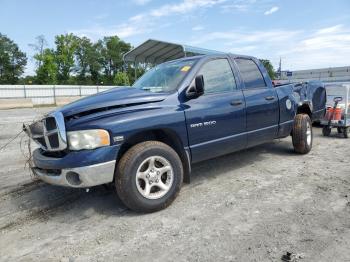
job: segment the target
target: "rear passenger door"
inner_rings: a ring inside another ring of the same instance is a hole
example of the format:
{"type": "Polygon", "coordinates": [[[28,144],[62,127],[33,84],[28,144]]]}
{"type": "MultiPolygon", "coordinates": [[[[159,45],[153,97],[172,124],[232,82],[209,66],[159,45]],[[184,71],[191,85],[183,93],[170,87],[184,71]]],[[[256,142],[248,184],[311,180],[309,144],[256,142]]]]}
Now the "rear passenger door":
{"type": "Polygon", "coordinates": [[[192,155],[192,161],[196,162],[211,158],[245,148],[246,144],[245,123],[246,125],[245,115],[246,117],[244,99],[242,91],[238,89],[236,83],[231,66],[227,58],[217,58],[207,60],[201,67],[196,75],[203,75],[204,83],[204,94],[198,98],[189,100],[185,104],[186,108],[185,113],[190,147],[192,155]]]}
{"type": "Polygon", "coordinates": [[[277,135],[278,130],[279,112],[278,98],[275,90],[272,86],[267,84],[257,64],[254,60],[247,58],[235,58],[235,62],[239,70],[243,85],[243,93],[246,104],[246,119],[248,147],[263,143],[274,139],[277,135]]]}

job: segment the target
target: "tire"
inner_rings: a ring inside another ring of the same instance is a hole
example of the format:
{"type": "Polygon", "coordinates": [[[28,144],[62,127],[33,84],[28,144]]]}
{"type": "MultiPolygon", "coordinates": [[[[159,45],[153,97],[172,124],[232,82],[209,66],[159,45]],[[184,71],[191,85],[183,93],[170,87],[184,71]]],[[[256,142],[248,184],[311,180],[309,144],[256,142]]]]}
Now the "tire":
{"type": "Polygon", "coordinates": [[[327,126],[324,126],[322,130],[323,137],[324,136],[330,136],[331,132],[331,128],[327,126]]]}
{"type": "Polygon", "coordinates": [[[115,180],[115,185],[118,196],[127,207],[135,211],[147,213],[157,211],[165,208],[171,204],[177,196],[181,188],[183,179],[183,168],[182,163],[178,155],[172,148],[165,144],[157,141],[146,141],[138,144],[129,149],[122,157],[116,169],[115,180]]]}
{"type": "Polygon", "coordinates": [[[341,127],[337,127],[337,130],[338,134],[342,134],[343,133],[343,129],[341,127]]]}
{"type": "Polygon", "coordinates": [[[295,116],[292,134],[292,139],[293,145],[295,152],[296,152],[300,154],[305,154],[309,153],[312,147],[313,137],[312,127],[312,123],[310,118],[308,115],[304,114],[299,114],[295,116]]]}
{"type": "Polygon", "coordinates": [[[343,130],[343,134],[345,138],[348,138],[349,137],[350,129],[349,127],[344,127],[343,130]]]}

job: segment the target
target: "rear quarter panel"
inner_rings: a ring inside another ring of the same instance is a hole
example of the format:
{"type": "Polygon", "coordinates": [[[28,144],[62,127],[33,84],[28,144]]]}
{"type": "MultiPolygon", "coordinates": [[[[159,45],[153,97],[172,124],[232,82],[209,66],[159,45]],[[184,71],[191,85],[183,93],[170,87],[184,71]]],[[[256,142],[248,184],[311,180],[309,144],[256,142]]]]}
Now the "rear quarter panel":
{"type": "Polygon", "coordinates": [[[321,119],[323,116],[325,112],[326,104],[326,91],[325,87],[323,83],[319,81],[313,81],[308,83],[309,87],[309,94],[312,99],[311,99],[313,107],[312,112],[313,121],[317,121],[321,119]]]}
{"type": "Polygon", "coordinates": [[[294,85],[294,91],[298,101],[299,106],[306,104],[309,106],[312,114],[312,121],[319,121],[323,116],[325,112],[326,104],[326,90],[324,84],[320,81],[310,81],[300,84],[294,85]]]}
{"type": "Polygon", "coordinates": [[[285,85],[276,87],[276,90],[279,101],[279,124],[278,137],[285,137],[289,135],[291,133],[294,121],[294,118],[296,114],[298,105],[297,100],[293,92],[293,85],[289,84],[291,85],[285,85]]]}

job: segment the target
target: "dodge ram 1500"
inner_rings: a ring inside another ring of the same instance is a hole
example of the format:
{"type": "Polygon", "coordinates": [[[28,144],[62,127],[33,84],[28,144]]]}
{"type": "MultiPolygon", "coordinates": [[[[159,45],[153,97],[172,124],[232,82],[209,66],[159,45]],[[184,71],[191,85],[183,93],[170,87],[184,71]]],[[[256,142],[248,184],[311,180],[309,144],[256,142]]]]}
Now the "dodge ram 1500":
{"type": "Polygon", "coordinates": [[[184,58],[160,64],[147,72],[131,87],[116,88],[84,98],[59,108],[43,117],[42,120],[24,126],[25,131],[40,147],[33,152],[32,163],[32,170],[38,178],[51,184],[80,188],[113,183],[120,198],[128,208],[142,212],[152,212],[167,207],[179,193],[182,183],[190,181],[191,164],[291,135],[294,148],[297,153],[306,154],[311,150],[313,138],[312,121],[317,120],[324,114],[326,97],[324,85],[319,82],[283,85],[274,87],[265,69],[258,59],[253,57],[227,54],[199,56],[184,58]]]}

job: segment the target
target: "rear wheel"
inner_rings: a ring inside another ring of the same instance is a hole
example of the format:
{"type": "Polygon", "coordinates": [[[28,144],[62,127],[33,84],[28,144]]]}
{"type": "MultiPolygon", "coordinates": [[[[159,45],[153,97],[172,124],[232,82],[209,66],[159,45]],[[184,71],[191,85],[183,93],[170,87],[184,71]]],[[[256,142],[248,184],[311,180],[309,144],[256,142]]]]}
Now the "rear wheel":
{"type": "Polygon", "coordinates": [[[324,136],[330,136],[331,132],[331,128],[327,126],[324,126],[322,130],[323,137],[324,136]]]}
{"type": "Polygon", "coordinates": [[[337,130],[338,134],[339,134],[343,133],[343,129],[341,127],[337,127],[337,130]]]}
{"type": "Polygon", "coordinates": [[[343,130],[343,134],[345,138],[348,138],[350,134],[349,135],[350,131],[350,128],[348,127],[344,127],[343,130]]]}
{"type": "Polygon", "coordinates": [[[165,144],[157,141],[148,141],[137,144],[127,151],[121,159],[116,170],[115,184],[118,195],[124,204],[131,209],[140,212],[152,212],[160,210],[169,206],[179,193],[183,179],[183,170],[182,163],[178,155],[172,148],[165,144]]]}
{"type": "Polygon", "coordinates": [[[292,137],[293,145],[295,152],[302,154],[306,154],[311,151],[313,139],[312,125],[311,120],[309,116],[305,114],[297,114],[294,120],[294,124],[292,132],[292,137]]]}

